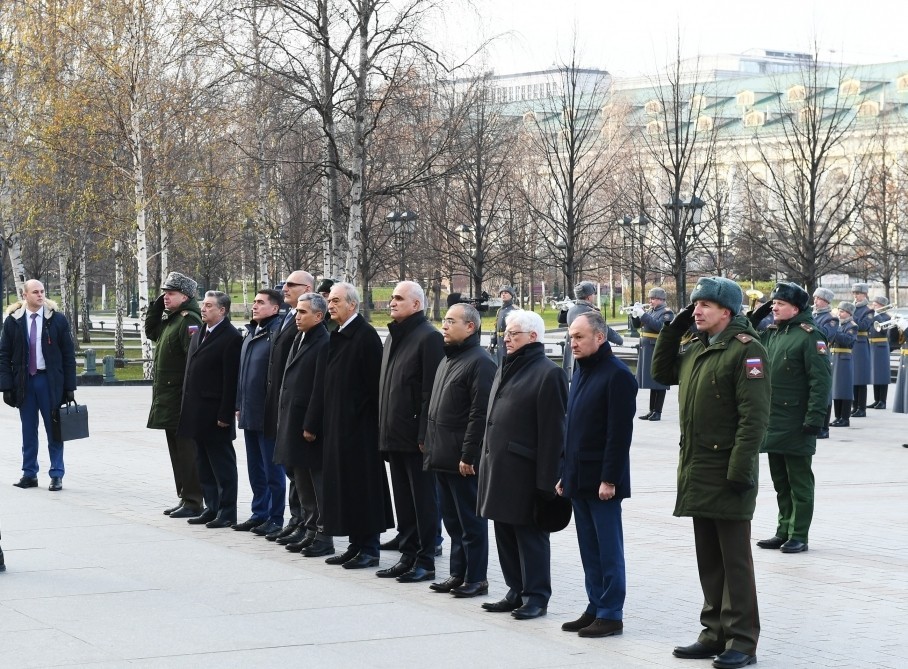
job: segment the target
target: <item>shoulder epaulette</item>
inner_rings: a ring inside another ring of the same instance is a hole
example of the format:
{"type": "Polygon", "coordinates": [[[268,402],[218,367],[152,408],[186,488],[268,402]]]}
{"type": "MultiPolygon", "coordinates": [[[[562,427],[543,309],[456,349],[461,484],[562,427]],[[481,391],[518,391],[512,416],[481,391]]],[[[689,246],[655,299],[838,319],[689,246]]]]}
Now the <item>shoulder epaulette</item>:
{"type": "Polygon", "coordinates": [[[188,310],[183,310],[180,315],[183,317],[185,317],[190,314],[190,311],[188,310]]]}
{"type": "Polygon", "coordinates": [[[800,326],[803,330],[809,333],[813,332],[815,328],[811,325],[806,323],[801,323],[800,326]]]}
{"type": "Polygon", "coordinates": [[[753,341],[753,337],[745,333],[740,333],[736,335],[735,334],[735,338],[742,342],[742,343],[747,344],[753,341]]]}

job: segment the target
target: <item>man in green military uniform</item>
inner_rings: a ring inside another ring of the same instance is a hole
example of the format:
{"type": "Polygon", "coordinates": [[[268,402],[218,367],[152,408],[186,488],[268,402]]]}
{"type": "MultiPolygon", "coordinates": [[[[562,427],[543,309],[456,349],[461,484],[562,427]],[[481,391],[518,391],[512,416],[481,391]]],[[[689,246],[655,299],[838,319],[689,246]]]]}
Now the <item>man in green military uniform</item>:
{"type": "Polygon", "coordinates": [[[751,545],[751,525],[757,494],[758,454],[769,420],[770,396],[769,370],[765,367],[766,352],[751,324],[740,313],[743,295],[739,286],[728,278],[701,278],[691,296],[693,301],[662,329],[657,339],[652,364],[652,377],[661,384],[678,386],[681,436],[675,516],[692,516],[699,574],[704,597],[700,620],[704,628],[695,644],[676,647],[672,654],[680,658],[702,659],[717,656],[712,665],[718,669],[734,669],[755,663],[760,628],[751,545]],[[695,324],[698,333],[689,336],[690,325],[695,324]]]}
{"type": "Polygon", "coordinates": [[[772,389],[771,420],[761,450],[767,454],[779,509],[776,536],[756,542],[761,549],[780,549],[784,554],[807,551],[808,533],[814,510],[814,476],[811,469],[812,457],[816,451],[816,437],[823,428],[832,381],[830,358],[827,339],[816,326],[808,310],[809,295],[800,285],[784,281],[778,283],[770,295],[770,301],[748,316],[752,324],[758,323],[771,308],[775,321],[762,333],[762,342],[767,350],[772,389]]]}
{"type": "Polygon", "coordinates": [[[189,518],[201,515],[203,503],[196,462],[196,445],[192,439],[177,436],[181,410],[183,382],[189,345],[192,334],[201,326],[200,308],[195,296],[198,283],[179,272],[170,272],[162,287],[163,294],[148,308],[144,324],[146,336],[155,342],[153,369],[152,403],[147,424],[148,428],[165,430],[177,493],[181,501],[177,505],[163,512],[173,518],[189,518]]]}

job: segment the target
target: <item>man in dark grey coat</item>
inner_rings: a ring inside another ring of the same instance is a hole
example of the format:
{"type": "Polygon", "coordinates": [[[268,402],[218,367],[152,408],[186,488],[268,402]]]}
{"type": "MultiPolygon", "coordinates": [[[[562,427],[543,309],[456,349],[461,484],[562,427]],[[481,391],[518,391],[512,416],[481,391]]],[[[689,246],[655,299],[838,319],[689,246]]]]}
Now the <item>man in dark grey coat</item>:
{"type": "Polygon", "coordinates": [[[449,308],[442,325],[445,358],[438,367],[433,384],[428,414],[425,444],[425,468],[435,473],[440,492],[443,520],[451,540],[449,579],[429,586],[435,592],[449,592],[456,597],[471,597],[488,593],[488,522],[476,514],[478,471],[480,467],[480,452],[489,394],[497,366],[480,347],[480,313],[470,304],[455,304],[449,308]]]}
{"type": "Polygon", "coordinates": [[[438,513],[434,477],[423,469],[422,451],[424,447],[427,415],[432,385],[438,365],[444,355],[442,335],[428,321],[424,313],[425,295],[418,283],[404,280],[395,287],[390,302],[389,334],[384,344],[380,381],[379,412],[379,447],[389,463],[400,538],[401,559],[394,566],[376,572],[379,578],[394,578],[403,583],[419,582],[434,578],[435,540],[438,527],[438,513]]]}
{"type": "Polygon", "coordinates": [[[233,526],[236,531],[248,531],[263,536],[281,529],[285,505],[286,477],[283,467],[274,463],[275,438],[265,436],[265,395],[272,339],[281,323],[277,314],[284,297],[275,289],[261,289],[255,296],[252,307],[252,322],[247,325],[240,356],[240,365],[236,404],[238,427],[244,430],[248,476],[253,495],[250,519],[233,526]]]}
{"type": "Polygon", "coordinates": [[[545,615],[551,590],[549,533],[534,524],[534,508],[541,500],[553,500],[559,472],[559,460],[564,441],[564,420],[567,395],[567,380],[564,371],[546,357],[542,339],[546,330],[542,318],[533,312],[517,310],[509,315],[503,337],[507,355],[497,373],[491,390],[483,444],[483,459],[479,474],[478,509],[480,515],[494,521],[497,547],[503,576],[509,590],[501,601],[483,604],[485,611],[510,612],[516,619],[530,619],[545,615]]]}
{"type": "Polygon", "coordinates": [[[495,323],[495,329],[492,333],[490,343],[488,350],[499,366],[506,355],[506,348],[503,340],[507,317],[511,312],[517,308],[514,304],[514,298],[516,294],[516,289],[511,286],[503,286],[498,293],[502,301],[502,305],[497,312],[495,323]]]}

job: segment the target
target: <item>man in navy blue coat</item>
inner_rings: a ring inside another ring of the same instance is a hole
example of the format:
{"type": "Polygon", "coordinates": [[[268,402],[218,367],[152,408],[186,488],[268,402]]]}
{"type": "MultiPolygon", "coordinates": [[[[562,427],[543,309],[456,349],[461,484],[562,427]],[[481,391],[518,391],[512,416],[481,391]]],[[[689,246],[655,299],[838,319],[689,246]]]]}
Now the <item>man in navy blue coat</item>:
{"type": "Polygon", "coordinates": [[[579,619],[562,624],[562,630],[575,632],[584,637],[601,637],[621,634],[626,585],[621,512],[621,500],[630,496],[629,451],[636,408],[637,382],[627,366],[614,356],[607,341],[607,326],[600,313],[591,311],[580,315],[570,327],[571,346],[576,363],[567,406],[565,442],[561,479],[556,487],[556,493],[571,499],[589,603],[579,619]]]}
{"type": "Polygon", "coordinates": [[[0,339],[0,389],[5,403],[19,409],[22,429],[23,476],[14,485],[21,488],[37,487],[38,483],[38,414],[42,417],[47,435],[50,464],[50,491],[62,491],[62,479],[64,475],[63,442],[54,440],[52,433],[51,412],[65,402],[73,401],[76,387],[74,344],[69,323],[64,315],[56,310],[56,304],[45,299],[45,288],[40,281],[32,279],[24,284],[24,301],[9,306],[0,339]]]}

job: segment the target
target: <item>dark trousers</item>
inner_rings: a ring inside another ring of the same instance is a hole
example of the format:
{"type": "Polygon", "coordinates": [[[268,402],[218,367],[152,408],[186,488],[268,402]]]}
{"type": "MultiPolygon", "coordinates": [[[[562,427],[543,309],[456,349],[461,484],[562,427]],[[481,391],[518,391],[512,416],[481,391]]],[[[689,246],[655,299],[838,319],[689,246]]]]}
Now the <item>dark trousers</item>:
{"type": "Polygon", "coordinates": [[[488,536],[488,521],[476,514],[478,476],[465,476],[444,472],[437,472],[436,476],[441,502],[441,510],[445,527],[451,539],[450,554],[450,575],[462,577],[468,584],[487,580],[488,554],[489,545],[488,536]]]}
{"type": "Polygon", "coordinates": [[[438,523],[438,512],[434,475],[423,470],[423,455],[418,452],[388,452],[394,502],[401,537],[400,548],[403,558],[417,566],[433,571],[438,523]]]}
{"type": "Polygon", "coordinates": [[[355,549],[358,553],[362,553],[374,557],[379,557],[380,551],[380,535],[376,533],[365,535],[351,535],[348,537],[351,550],[355,549]]]}
{"type": "Polygon", "coordinates": [[[788,539],[794,539],[807,543],[809,530],[814,510],[814,497],[815,481],[811,467],[812,456],[799,456],[768,453],[769,466],[779,509],[776,536],[788,539]]]}
{"type": "Polygon", "coordinates": [[[38,461],[38,422],[39,412],[43,421],[48,444],[50,462],[49,477],[62,478],[65,472],[63,456],[64,442],[53,440],[51,412],[56,408],[51,401],[49,385],[46,372],[40,372],[33,376],[27,376],[25,390],[25,395],[19,408],[22,437],[23,476],[36,478],[39,470],[38,461]]]}
{"type": "Polygon", "coordinates": [[[253,495],[251,506],[251,514],[253,518],[270,521],[282,525],[285,507],[286,485],[286,474],[283,466],[273,462],[275,443],[274,439],[266,438],[263,431],[244,430],[244,435],[247,459],[247,470],[253,495]]]}
{"type": "Polygon", "coordinates": [[[286,474],[289,482],[288,489],[288,505],[290,513],[290,518],[287,524],[297,525],[301,522],[304,515],[295,482],[291,473],[288,471],[286,474]]]}
{"type": "Polygon", "coordinates": [[[197,464],[197,449],[195,440],[187,437],[178,437],[176,429],[165,429],[165,434],[168,446],[177,494],[185,505],[199,508],[203,507],[203,499],[197,464]]]}
{"type": "Polygon", "coordinates": [[[874,398],[876,402],[886,402],[888,394],[888,385],[880,384],[874,384],[873,387],[874,398]]]}
{"type": "Polygon", "coordinates": [[[499,561],[504,579],[509,588],[506,598],[514,603],[522,598],[523,604],[546,607],[551,594],[550,555],[550,534],[530,525],[514,525],[496,521],[494,524],[499,561]]]}
{"type": "Polygon", "coordinates": [[[231,428],[219,428],[215,427],[203,437],[195,438],[198,451],[197,465],[204,499],[208,509],[217,513],[220,518],[235,521],[237,516],[237,499],[238,477],[236,462],[236,457],[231,437],[231,428]]]}
{"type": "Polygon", "coordinates": [[[621,499],[604,500],[573,498],[572,502],[577,536],[589,603],[585,612],[599,618],[614,620],[623,620],[623,608],[626,596],[626,579],[621,511],[621,499]]]}
{"type": "Polygon", "coordinates": [[[707,645],[723,647],[751,655],[756,653],[760,627],[751,544],[751,522],[747,520],[724,520],[694,517],[693,522],[699,575],[704,597],[704,603],[700,619],[704,628],[698,640],[707,645]]]}
{"type": "Polygon", "coordinates": [[[333,543],[333,537],[324,533],[324,528],[320,514],[320,505],[323,498],[323,473],[321,468],[299,467],[293,467],[292,473],[303,514],[301,522],[308,532],[313,533],[317,540],[333,543]]]}
{"type": "Polygon", "coordinates": [[[665,390],[651,390],[650,393],[649,405],[650,411],[660,413],[662,413],[667,391],[665,390]]]}
{"type": "Polygon", "coordinates": [[[867,389],[867,385],[855,385],[853,388],[854,410],[866,410],[867,389]]]}

